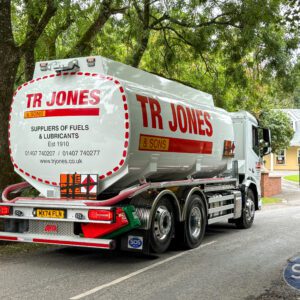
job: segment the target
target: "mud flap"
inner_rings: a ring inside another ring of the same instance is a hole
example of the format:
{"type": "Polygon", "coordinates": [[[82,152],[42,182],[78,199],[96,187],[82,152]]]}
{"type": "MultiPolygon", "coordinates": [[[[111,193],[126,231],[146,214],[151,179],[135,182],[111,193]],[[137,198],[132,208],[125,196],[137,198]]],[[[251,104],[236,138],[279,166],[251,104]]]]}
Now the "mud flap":
{"type": "Polygon", "coordinates": [[[133,230],[129,232],[128,232],[120,237],[120,249],[124,251],[137,252],[149,255],[150,253],[149,231],[147,230],[133,230]]]}

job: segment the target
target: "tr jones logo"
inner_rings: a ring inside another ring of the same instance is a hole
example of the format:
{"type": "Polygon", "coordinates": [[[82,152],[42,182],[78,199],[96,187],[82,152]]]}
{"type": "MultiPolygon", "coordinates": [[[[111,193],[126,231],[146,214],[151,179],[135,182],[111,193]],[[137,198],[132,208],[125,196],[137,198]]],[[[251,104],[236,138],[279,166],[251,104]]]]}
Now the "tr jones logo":
{"type": "Polygon", "coordinates": [[[289,260],[288,264],[284,270],[284,278],[287,283],[287,284],[296,289],[300,290],[300,255],[289,260]]]}

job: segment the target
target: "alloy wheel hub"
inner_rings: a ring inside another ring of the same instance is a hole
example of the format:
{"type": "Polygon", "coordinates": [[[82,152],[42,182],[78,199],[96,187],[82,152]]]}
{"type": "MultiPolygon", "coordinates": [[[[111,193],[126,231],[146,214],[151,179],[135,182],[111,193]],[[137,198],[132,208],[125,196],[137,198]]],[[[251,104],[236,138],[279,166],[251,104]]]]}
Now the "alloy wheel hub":
{"type": "Polygon", "coordinates": [[[154,225],[154,233],[157,239],[160,240],[164,240],[170,232],[172,224],[172,220],[171,215],[168,209],[164,206],[159,206],[161,207],[158,207],[155,214],[154,225]]]}

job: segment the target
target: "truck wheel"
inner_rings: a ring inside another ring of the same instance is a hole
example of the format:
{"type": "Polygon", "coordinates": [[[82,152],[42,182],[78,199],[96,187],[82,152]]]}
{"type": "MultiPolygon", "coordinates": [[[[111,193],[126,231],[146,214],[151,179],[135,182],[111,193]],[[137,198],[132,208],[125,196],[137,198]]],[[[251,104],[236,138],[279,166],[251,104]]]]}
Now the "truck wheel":
{"type": "Polygon", "coordinates": [[[203,201],[200,196],[195,194],[192,197],[188,205],[186,213],[186,217],[184,223],[184,247],[190,249],[198,247],[201,243],[203,239],[205,232],[207,222],[207,218],[203,201]]]}
{"type": "Polygon", "coordinates": [[[150,237],[150,244],[153,251],[157,253],[162,253],[167,250],[171,242],[171,240],[174,234],[174,230],[175,226],[174,222],[174,210],[172,204],[165,198],[161,198],[158,202],[154,208],[153,214],[151,222],[150,237]]]}
{"type": "Polygon", "coordinates": [[[235,220],[236,227],[240,229],[246,229],[251,227],[253,223],[255,214],[255,198],[252,190],[250,189],[248,189],[245,205],[243,209],[241,218],[235,220]]]}

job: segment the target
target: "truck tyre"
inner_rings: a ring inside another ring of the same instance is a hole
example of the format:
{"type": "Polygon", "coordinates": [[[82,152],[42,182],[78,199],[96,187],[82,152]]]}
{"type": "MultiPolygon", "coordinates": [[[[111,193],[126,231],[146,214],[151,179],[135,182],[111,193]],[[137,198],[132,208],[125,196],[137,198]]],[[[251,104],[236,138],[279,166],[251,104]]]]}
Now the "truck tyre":
{"type": "Polygon", "coordinates": [[[196,195],[192,195],[191,199],[188,204],[185,218],[183,230],[184,236],[183,240],[184,244],[184,248],[191,249],[198,247],[201,243],[203,239],[205,233],[207,221],[207,217],[205,207],[202,198],[198,195],[194,194],[196,195]]]}
{"type": "Polygon", "coordinates": [[[253,223],[255,214],[255,197],[253,191],[250,189],[249,188],[246,197],[246,201],[244,207],[242,211],[242,215],[240,219],[235,220],[236,227],[240,229],[246,229],[251,227],[253,223]]]}
{"type": "Polygon", "coordinates": [[[151,221],[150,236],[150,245],[152,250],[157,253],[161,253],[165,252],[168,248],[170,244],[174,234],[175,225],[174,210],[172,205],[168,199],[163,197],[158,202],[154,208],[152,217],[151,221]]]}

